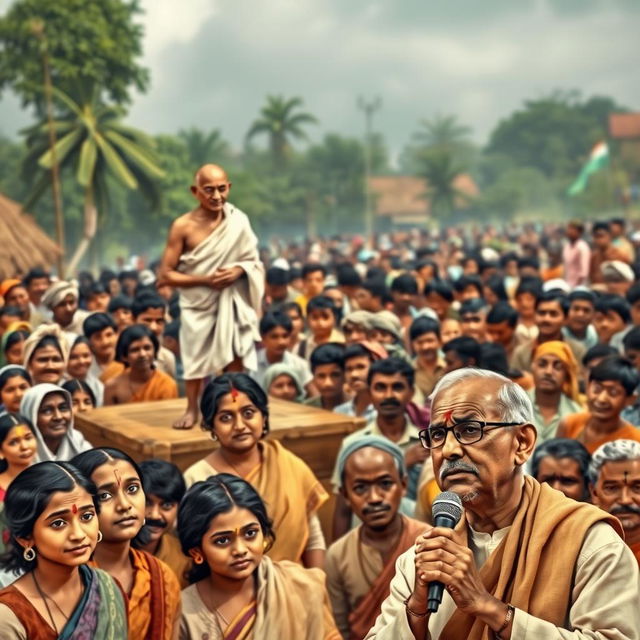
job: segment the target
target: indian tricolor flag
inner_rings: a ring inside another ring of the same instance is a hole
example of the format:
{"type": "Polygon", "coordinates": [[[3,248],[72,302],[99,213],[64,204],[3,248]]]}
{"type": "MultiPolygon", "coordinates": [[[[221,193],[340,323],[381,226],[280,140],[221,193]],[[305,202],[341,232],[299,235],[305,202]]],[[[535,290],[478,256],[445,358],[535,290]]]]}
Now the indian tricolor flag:
{"type": "Polygon", "coordinates": [[[593,147],[588,160],[582,169],[579,175],[571,186],[567,190],[568,195],[573,196],[583,192],[587,185],[590,176],[600,170],[608,166],[610,158],[608,145],[603,141],[598,143],[593,147]]]}

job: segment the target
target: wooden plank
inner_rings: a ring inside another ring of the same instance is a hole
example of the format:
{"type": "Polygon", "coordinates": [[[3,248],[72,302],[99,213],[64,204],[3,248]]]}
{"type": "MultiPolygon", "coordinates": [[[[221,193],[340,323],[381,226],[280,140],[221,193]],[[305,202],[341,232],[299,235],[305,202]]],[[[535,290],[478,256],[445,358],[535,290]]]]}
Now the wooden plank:
{"type": "MultiPolygon", "coordinates": [[[[181,399],[110,406],[77,415],[74,424],[95,447],[111,446],[123,450],[137,461],[156,457],[173,462],[183,471],[192,464],[203,458],[217,446],[208,432],[198,427],[188,430],[173,429],[171,425],[184,412],[186,401],[181,399]]],[[[330,479],[340,445],[345,436],[364,425],[364,418],[354,418],[270,397],[270,433],[268,437],[280,440],[282,444],[306,462],[326,489],[331,493],[330,479]]],[[[320,510],[320,518],[327,542],[330,538],[330,528],[334,504],[333,498],[320,510]]]]}

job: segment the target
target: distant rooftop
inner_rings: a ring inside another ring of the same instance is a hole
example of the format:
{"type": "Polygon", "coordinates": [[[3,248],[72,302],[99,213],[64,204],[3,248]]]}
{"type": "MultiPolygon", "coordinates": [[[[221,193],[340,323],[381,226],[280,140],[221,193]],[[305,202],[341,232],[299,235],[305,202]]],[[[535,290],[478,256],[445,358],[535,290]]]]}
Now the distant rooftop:
{"type": "Polygon", "coordinates": [[[609,131],[612,138],[617,139],[633,139],[640,138],[640,113],[624,113],[622,114],[610,114],[609,119],[609,131]]]}

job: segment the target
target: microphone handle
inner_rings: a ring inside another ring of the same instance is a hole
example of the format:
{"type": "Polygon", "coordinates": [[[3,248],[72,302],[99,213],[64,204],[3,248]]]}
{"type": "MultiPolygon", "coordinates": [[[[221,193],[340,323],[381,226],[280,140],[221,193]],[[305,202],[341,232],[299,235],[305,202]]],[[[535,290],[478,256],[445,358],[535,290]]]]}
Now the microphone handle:
{"type": "MultiPolygon", "coordinates": [[[[441,582],[436,581],[429,583],[427,609],[430,613],[436,613],[442,600],[444,590],[444,586],[441,582]]],[[[434,526],[454,529],[457,523],[449,514],[439,514],[435,519],[434,526]]]]}

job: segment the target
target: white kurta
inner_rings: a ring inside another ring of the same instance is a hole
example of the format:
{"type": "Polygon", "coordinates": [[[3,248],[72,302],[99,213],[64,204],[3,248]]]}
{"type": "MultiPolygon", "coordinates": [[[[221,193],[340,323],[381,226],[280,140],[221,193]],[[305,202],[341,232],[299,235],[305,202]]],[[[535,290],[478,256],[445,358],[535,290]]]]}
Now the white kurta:
{"type": "Polygon", "coordinates": [[[241,357],[246,370],[257,370],[255,342],[260,340],[258,325],[258,314],[264,290],[264,269],[258,255],[258,240],[251,228],[248,217],[243,212],[227,202],[224,206],[224,220],[212,233],[193,249],[182,254],[177,267],[178,272],[196,276],[213,275],[219,268],[238,266],[242,268],[246,275],[227,288],[219,290],[203,286],[179,288],[181,313],[180,345],[185,379],[199,379],[219,372],[237,357],[241,357]]]}
{"type": "MultiPolygon", "coordinates": [[[[576,562],[572,587],[568,619],[562,628],[519,609],[515,609],[511,640],[640,640],[640,580],[637,563],[630,549],[608,524],[599,522],[588,530],[576,562]]],[[[400,556],[396,564],[396,574],[391,584],[391,592],[381,607],[381,613],[365,640],[414,640],[403,601],[411,595],[415,580],[415,550],[412,548],[400,556]]],[[[471,531],[471,546],[477,566],[481,567],[508,531],[508,527],[490,535],[471,531]]],[[[428,640],[437,640],[456,608],[452,597],[445,590],[439,611],[430,617],[428,640]]]]}

